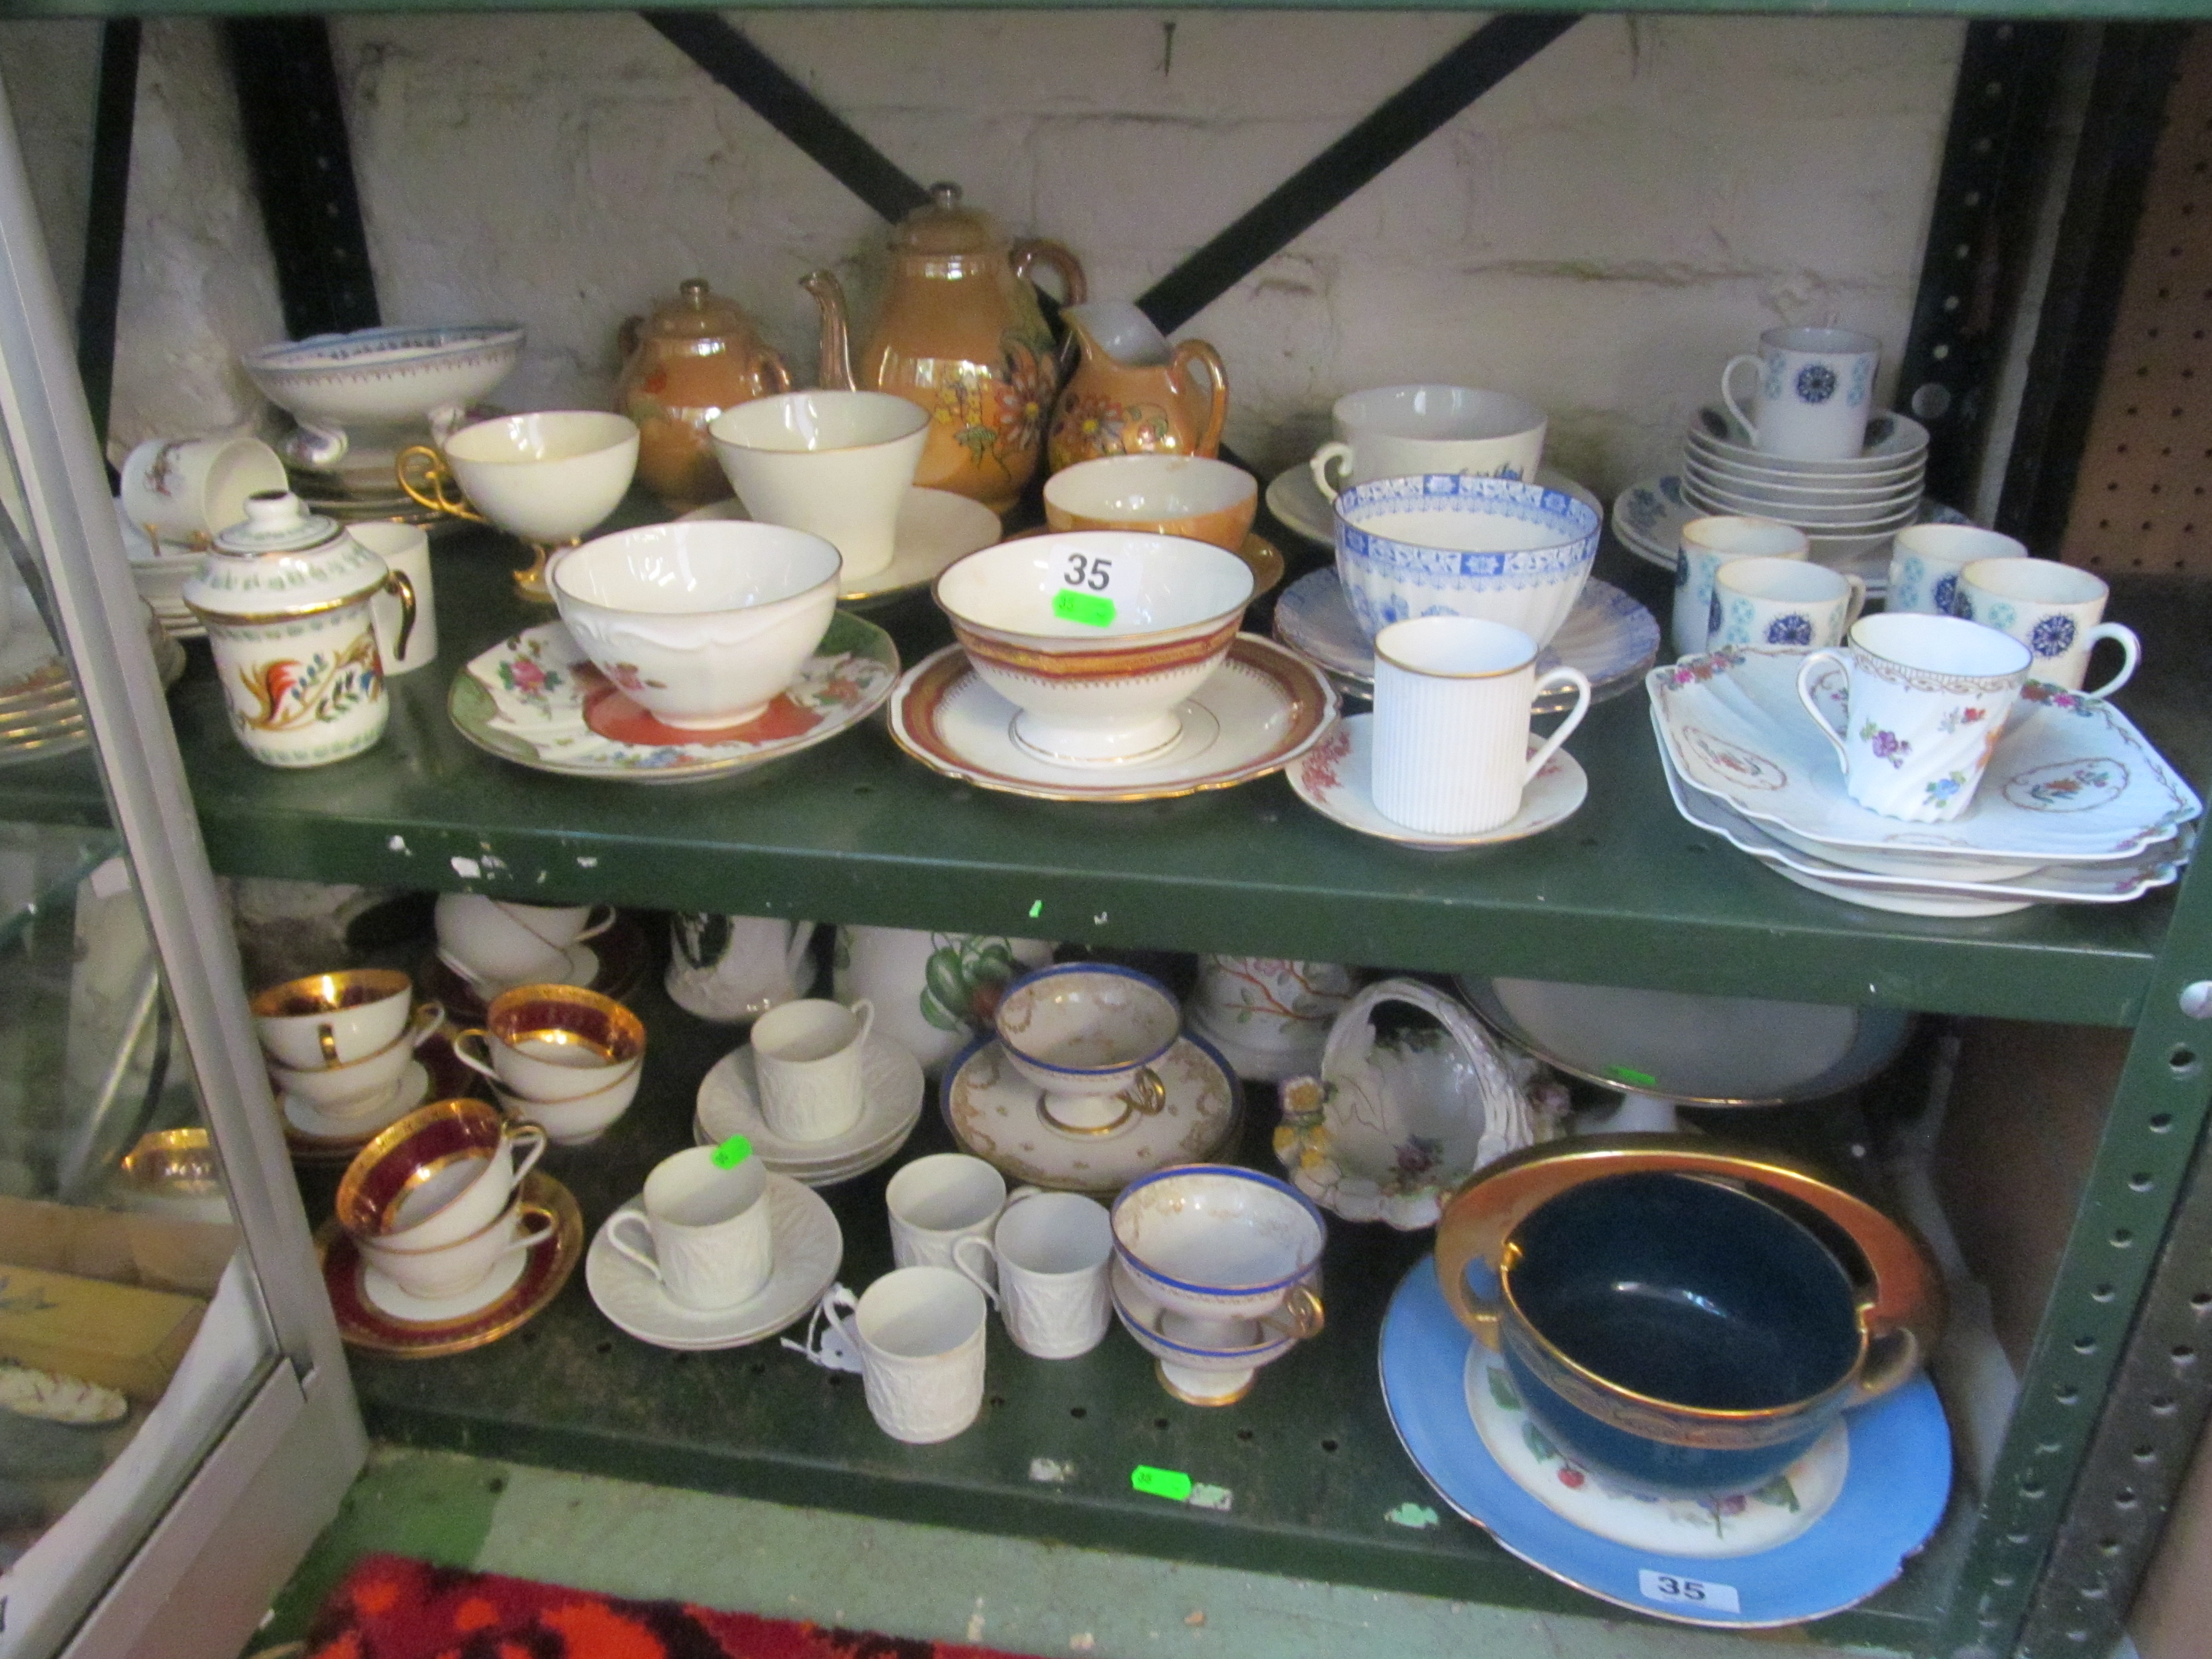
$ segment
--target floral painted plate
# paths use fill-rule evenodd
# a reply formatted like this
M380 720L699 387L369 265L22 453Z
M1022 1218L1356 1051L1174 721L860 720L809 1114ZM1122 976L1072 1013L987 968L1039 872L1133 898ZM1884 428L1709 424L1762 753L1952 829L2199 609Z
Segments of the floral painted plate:
M477 746L527 768L564 775L660 784L729 775L805 750L855 725L884 702L899 678L896 649L882 629L839 611L823 641L794 681L762 714L743 726L713 733L684 732L660 724L599 672L558 621L529 628L478 654L453 681L448 713L461 733Z
M1243 1095L1233 1070L1204 1040L1185 1034L1154 1067L1166 1088L1165 1102L1158 1115L1136 1115L1109 1133L1079 1134L1056 1128L1042 1119L1039 1089L1014 1073L995 1036L987 1036L957 1057L945 1069L939 1107L961 1149L991 1164L1015 1180L1051 1188L1111 1194L1140 1176L1167 1165L1206 1160L1230 1140L1237 1126Z
M1393 1296L1382 1333L1380 1364L1386 1406L1402 1445L1424 1477L1454 1510L1489 1532L1502 1547L1550 1576L1612 1604L1663 1620L1717 1627L1765 1628L1821 1618L1857 1604L1894 1579L1939 1522L1948 1498L1952 1469L1951 1437L1935 1388L1923 1376L1845 1416L1849 1454L1841 1486L1824 1513L1785 1542L1722 1561L1686 1548L1642 1548L1598 1534L1533 1495L1494 1457L1470 1413L1468 1360L1474 1340L1443 1303L1432 1255L1414 1263Z
M1588 795L1588 778L1578 763L1563 749L1557 751L1524 789L1520 812L1503 825L1467 836L1437 836L1410 828L1385 817L1373 802L1370 788L1374 715L1343 715L1314 747L1287 770L1290 783L1300 798L1320 813L1357 832L1425 851L1454 851L1516 841L1553 828L1577 811Z
M2038 865L2132 860L2203 811L2199 799L2125 716L2106 701L2031 680L2014 707L1969 808L1950 823L1914 824L1857 805L1845 793L1835 750L1799 703L1796 683L1805 653L1777 648L1731 647L1652 670L1646 678L1662 745L1683 781L1759 823L1772 823L1811 842L1920 854L1934 851ZM1828 666L1809 685L1832 726L1841 726L1847 686L1840 667Z

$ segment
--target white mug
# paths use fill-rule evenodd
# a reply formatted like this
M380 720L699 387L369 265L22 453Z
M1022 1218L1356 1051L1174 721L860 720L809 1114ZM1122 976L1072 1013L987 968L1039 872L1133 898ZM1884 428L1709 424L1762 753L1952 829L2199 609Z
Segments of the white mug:
M816 923L703 912L680 912L672 916L670 961L664 983L673 1001L699 1018L722 1023L743 1023L805 994L812 982L809 950Z
M2081 690L2094 643L2109 639L2120 645L2124 657L2118 672L2090 695L2106 697L2125 686L2137 666L2141 647L2137 635L2124 624L2100 621L2111 590L2102 580L2088 571L2045 560L2002 558L1966 565L1957 583L1952 612L1956 616L1999 630L2027 645L2034 655L2030 677L2074 690Z
M873 1021L873 1007L864 999L849 1007L828 1000L806 999L781 1005L762 1017L752 1027L751 1042L762 1115L778 1136L793 1141L824 1141L848 1133L860 1121L866 1108L864 1051Z
M478 988L560 981L570 969L566 948L550 943L525 922L514 908L482 894L446 893L437 897L434 914L440 957L465 979Z
M2028 557L2028 549L2018 540L1993 531L1962 525L1915 525L1899 532L1893 541L1884 609L1889 613L1951 614L1960 574L1967 564L1986 559Z
M1803 460L1837 460L1856 458L1863 452L1881 344L1873 336L1836 327L1779 327L1761 334L1759 353L1730 358L1721 376L1721 394L1731 414L1749 432L1754 448L1779 458ZM1747 364L1759 371L1753 415L1747 415L1735 400L1731 386L1736 368Z
M902 398L878 391L803 391L757 398L726 410L713 422L708 433L725 472L754 520L816 534L837 547L847 581L880 571L893 562L897 513L915 477L928 434L930 415Z
M641 1193L642 1211L619 1211L607 1225L609 1246L650 1272L673 1301L689 1309L712 1310L735 1306L757 1293L774 1269L767 1169L757 1158L747 1157L728 1169L717 1163L717 1149L702 1146L685 1149L661 1161L648 1176ZM624 1236L626 1228L638 1230L640 1243Z
M908 1443L928 1444L951 1438L972 1424L981 1409L985 1374L987 1298L973 1282L947 1267L901 1267L872 1283L849 1316L832 1315L839 1331L860 1358L866 1397L872 1416L886 1434Z
M1815 650L1799 668L1799 697L1820 732L1837 748L1850 798L1873 812L1912 823L1941 823L1957 818L1969 805L2033 659L2027 647L2003 634L1961 619L1909 614L1864 617L1851 629L1848 653ZM1810 688L1819 673L1841 667L1848 678L1845 717L1841 735L1825 719Z
M1393 623L1376 635L1375 643L1373 799L1377 810L1394 821L1433 835L1472 835L1508 823L1519 811L1524 787L1580 724L1590 704L1591 685L1581 671L1563 665L1539 677L1534 668L1539 647L1528 635L1503 624L1469 617L1437 617ZM1528 747L1533 701L1540 690L1560 685L1576 687L1577 699L1562 722L1532 755Z
M380 592L371 599L371 613L386 678L428 665L436 659L438 647L432 571L427 534L419 526L394 521L368 521L349 525L349 534L410 584L416 607L404 654L396 648L403 629L404 607L396 594Z
M1075 1194L1023 1189L1009 1200L988 1238L962 1234L953 1243L953 1264L996 1301L1011 1340L1025 1352L1046 1359L1073 1358L1088 1352L1103 1340L1109 1317L1109 1269L1114 1249L1109 1211L1094 1200Z
M1308 465L1322 495L1333 500L1345 487L1379 478L1456 473L1504 477L1533 482L1540 465L1548 418L1540 407L1512 394L1448 385L1408 385L1370 389L1340 398L1331 409L1334 439L1317 449Z
M460 1296L483 1281L501 1258L546 1242L557 1231L558 1220L551 1212L516 1195L489 1224L471 1235L444 1243L426 1245L397 1243L398 1234L355 1241L363 1260L413 1296L431 1299Z
M245 499L256 493L289 489L283 463L273 449L254 439L213 437L191 440L152 440L137 446L121 468L118 495L125 514L155 543L207 550L214 536L246 520Z
M1004 1177L993 1165L964 1153L940 1153L914 1159L893 1175L885 1189L894 1260L900 1267L923 1266L951 1267L957 1241L963 1237L987 1238L1008 1200Z
M1005 987L1023 973L1050 963L1054 947L1045 941L996 935L953 933L851 925L837 928L833 958L832 993L840 1002L866 998L877 1010L877 1030L911 1053L931 1077L988 1026Z
M1721 562L1717 570L1708 618L1707 649L1735 645L1814 649L1839 644L1863 608L1866 593L1864 580L1803 559L1752 557Z
M1678 544L1672 629L1677 656L1695 655L1705 650L1715 574L1721 563L1747 557L1808 559L1810 543L1802 532L1779 521L1733 515L1694 518L1682 526Z
M541 1126L523 1121L504 1126L498 1146L489 1153L458 1158L427 1173L400 1198L392 1214L392 1226L380 1237L393 1249L428 1249L473 1236L505 1209L518 1187L542 1155L548 1138ZM519 1162L514 1156L517 1146L526 1148Z

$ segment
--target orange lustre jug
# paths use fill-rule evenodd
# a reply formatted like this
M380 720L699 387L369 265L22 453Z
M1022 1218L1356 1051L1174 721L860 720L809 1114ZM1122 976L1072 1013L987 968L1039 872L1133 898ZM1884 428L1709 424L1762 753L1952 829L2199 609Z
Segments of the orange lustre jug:
M848 315L842 288L832 273L817 270L803 281L822 309L822 380L825 386L878 390L902 396L931 413L932 425L915 483L970 496L1003 514L1036 470L1059 376L1054 347L1027 277L1040 263L1059 272L1071 304L1085 297L1085 275L1076 256L1057 243L1036 239L1007 243L988 216L962 205L958 186L942 183L931 186L931 202L905 216L890 236L891 264L882 307L856 364L850 351Z
M731 300L714 295L703 279L682 282L676 297L658 306L649 319L625 320L617 337L626 362L617 391L617 410L638 423L641 437L636 477L672 510L685 511L732 495L706 429L726 409L759 397L790 390L790 377L779 356L758 335L744 312Z
M1050 471L1103 456L1149 453L1214 457L1218 450L1227 411L1228 392L1224 366L1216 349L1204 340L1188 339L1172 346L1133 302L1109 301L1068 306L1063 313L1079 356L1056 404L1048 445Z

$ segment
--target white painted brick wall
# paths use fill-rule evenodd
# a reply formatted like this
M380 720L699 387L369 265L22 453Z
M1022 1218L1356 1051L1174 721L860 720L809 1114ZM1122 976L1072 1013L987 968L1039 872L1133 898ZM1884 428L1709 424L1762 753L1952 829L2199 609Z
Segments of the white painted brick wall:
M1589 19L1210 308L1190 327L1223 349L1235 390L1230 441L1256 462L1281 465L1311 447L1341 391L1410 378L1454 380L1525 392L1553 410L1554 459L1605 489L1665 465L1725 357L1775 321L1838 319L1902 345L1963 26L1954 21ZM615 375L614 322L694 274L739 298L804 377L814 365L812 308L795 283L815 264L841 267L865 317L880 271L881 226L866 210L632 14L335 19L334 33L383 308L393 321L519 316L532 329L531 357L502 396L534 405L603 403ZM1060 237L1085 256L1097 295L1133 296L1478 24L1465 14L862 12L731 14L752 38L917 179L954 178L1013 231ZM240 408L218 346L252 344L276 319L210 26L153 24L134 194L118 435L229 422ZM0 34L12 89L18 25Z

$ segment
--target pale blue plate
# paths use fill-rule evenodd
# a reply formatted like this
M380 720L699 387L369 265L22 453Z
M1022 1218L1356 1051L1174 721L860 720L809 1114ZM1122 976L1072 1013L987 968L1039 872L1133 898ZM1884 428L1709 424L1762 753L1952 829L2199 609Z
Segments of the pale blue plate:
M1741 1629L1787 1625L1824 1617L1856 1605L1894 1579L1941 1521L1953 1468L1950 1435L1936 1389L1924 1376L1848 1415L1850 1469L1843 1489L1826 1514L1796 1538L1763 1553L1725 1559L1677 1557L1633 1549L1583 1531L1525 1492L1489 1455L1468 1413L1463 1377L1472 1337L1443 1303L1432 1255L1414 1264L1394 1295L1382 1333L1380 1364L1386 1404L1401 1443L1421 1473L1450 1507L1486 1530L1506 1550L1546 1573L1608 1602L1659 1619Z

